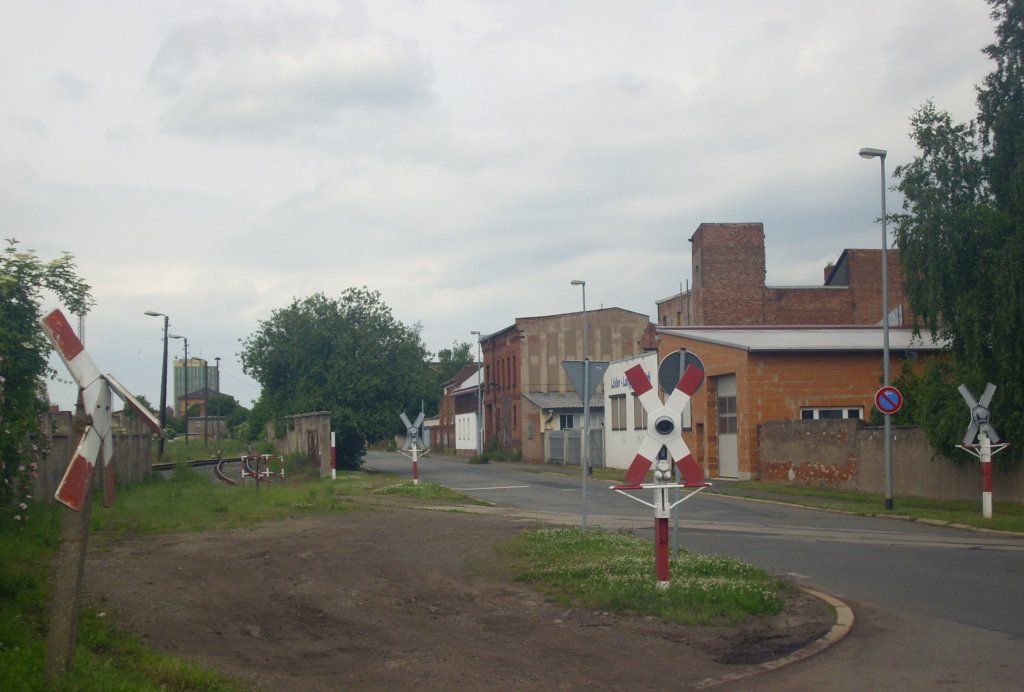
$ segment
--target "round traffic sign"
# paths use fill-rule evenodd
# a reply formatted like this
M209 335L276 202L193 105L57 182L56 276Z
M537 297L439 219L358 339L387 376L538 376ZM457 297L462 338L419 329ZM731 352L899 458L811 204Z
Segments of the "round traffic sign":
M692 352L679 350L671 353L663 359L659 365L658 377L662 390L668 393L674 391L687 368L691 365L695 366L702 374L704 370L704 365L698 356ZM699 390L703 383L703 375L695 384L692 394Z
M889 415L894 414L902 408L903 400L903 395L897 388L890 386L884 386L877 391L875 395L875 406L881 413Z

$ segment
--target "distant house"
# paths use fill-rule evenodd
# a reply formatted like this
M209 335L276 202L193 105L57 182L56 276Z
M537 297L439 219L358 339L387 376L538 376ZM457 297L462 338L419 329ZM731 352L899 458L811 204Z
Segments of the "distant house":
M450 449L457 449L456 438L457 434L456 423L456 399L453 394L465 386L466 379L475 376L480 366L474 363L463 366L453 377L443 383L436 426L434 427L430 445L437 450Z

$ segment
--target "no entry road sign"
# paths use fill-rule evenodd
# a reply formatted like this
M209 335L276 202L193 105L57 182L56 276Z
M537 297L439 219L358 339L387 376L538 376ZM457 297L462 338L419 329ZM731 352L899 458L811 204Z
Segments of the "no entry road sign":
M877 391L875 397L875 406L881 413L889 415L894 414L902 407L903 401L902 393L896 388L891 386L884 386Z

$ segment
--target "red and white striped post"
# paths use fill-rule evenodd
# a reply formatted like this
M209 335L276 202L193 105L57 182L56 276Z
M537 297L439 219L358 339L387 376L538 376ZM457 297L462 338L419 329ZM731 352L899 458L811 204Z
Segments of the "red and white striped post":
M335 432L331 431L331 470L332 480L336 480L337 460L336 437Z
M984 519L991 519L993 515L992 494L992 447L990 437L983 431L979 433L979 439L981 447L980 457L982 476L982 487L983 491L982 495L983 515Z
M655 564L658 588L667 589L670 583L669 554L669 519L673 508L710 485L704 481L703 472L685 443L678 428L684 408L703 382L703 369L691 364L685 371L664 405L641 365L635 365L626 371L626 377L648 416L647 434L625 475L626 484L615 486L611 489L654 510L655 523L654 532ZM648 502L626 492L638 489L654 489L654 502ZM688 494L673 503L669 496L669 489L684 488L691 490ZM683 484L671 483L673 460L685 480ZM647 473L654 465L654 483L644 483Z

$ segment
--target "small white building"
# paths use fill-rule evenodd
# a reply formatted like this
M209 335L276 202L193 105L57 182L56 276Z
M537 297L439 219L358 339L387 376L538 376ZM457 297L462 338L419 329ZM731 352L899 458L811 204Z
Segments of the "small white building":
M651 351L641 355L610 362L603 381L605 422L605 465L609 468L628 469L646 435L647 419L642 406L632 390L625 373L635 365L640 364L652 382L657 383L657 352Z
M478 413L480 384L482 369L479 369L463 382L459 384L452 394L454 401L455 412L454 416L455 448L457 456L473 456L477 453L479 436L478 425L479 418Z

